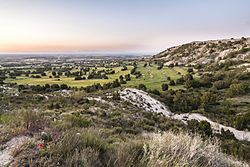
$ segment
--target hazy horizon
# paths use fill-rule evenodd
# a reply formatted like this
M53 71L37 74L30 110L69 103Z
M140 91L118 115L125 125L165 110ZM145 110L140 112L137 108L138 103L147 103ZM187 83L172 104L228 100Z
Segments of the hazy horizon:
M7 55L92 55L97 56L102 55L100 56L105 55L111 56L113 55L117 56L118 55L122 55L139 56L150 56L158 53L160 52L132 52L122 51L118 52L112 51L97 51L99 52L93 51L84 51L80 52L70 51L60 51L56 52L46 51L39 52L33 51L29 51L31 52L0 52L0 56Z
M162 51L169 47L189 42L218 39L248 37L250 36L250 11L248 8L250 5L250 1L244 0L203 0L205 1L192 0L184 2L180 0L170 1L163 0L155 1L146 0L142 1L129 0L125 1L105 0L74 0L70 1L62 0L38 0L34 1L28 0L0 0L0 54L15 53L28 53L33 54L37 52L51 52L55 53L62 52L78 53L85 52L131 53L142 54L154 54Z

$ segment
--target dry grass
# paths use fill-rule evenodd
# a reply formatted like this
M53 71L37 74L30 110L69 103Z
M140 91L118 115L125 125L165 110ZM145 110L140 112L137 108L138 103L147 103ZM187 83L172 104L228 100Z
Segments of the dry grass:
M220 152L219 146L219 142L216 140L209 140L203 141L200 136L191 136L186 133L181 133L177 135L172 132L166 132L162 134L153 134L151 138L148 143L144 145L144 150L145 152L144 159L147 163L147 166L154 167L154 166L163 167L169 166L188 167L194 167L199 166L206 167L216 167L239 166L248 166L240 162L234 160L224 154Z
M96 166L97 164L101 164L102 159L101 161L100 155L105 153L108 149L108 144L105 140L98 132L94 131L89 132L89 131L85 130L84 133L79 134L74 131L68 133L64 135L64 137L50 149L51 159L51 161L61 164L63 166Z
M41 158L33 160L34 158L29 153L27 158L22 157L21 160L26 160L24 164L31 164L31 162L37 166L75 166L98 167L178 167L237 167L235 166L247 167L248 165L238 161L236 161L230 157L222 153L219 148L219 142L216 140L204 140L199 136L196 135L192 136L186 133L180 133L176 134L170 131L162 134L147 134L144 136L137 136L136 138L114 141L109 137L93 129L82 130L80 134L75 131L71 131L63 135L61 139L56 142L50 144L46 151L37 155ZM15 154L21 154L18 150Z
M117 144L115 151L114 150L113 155L114 159L110 161L110 166L129 167L135 166L138 167L142 167L146 166L146 163L143 161L142 160L144 153L143 147L144 143L142 140L133 140L131 141Z

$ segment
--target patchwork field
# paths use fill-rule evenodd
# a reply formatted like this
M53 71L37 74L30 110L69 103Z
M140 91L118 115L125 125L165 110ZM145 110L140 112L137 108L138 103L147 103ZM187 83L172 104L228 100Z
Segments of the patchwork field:
M115 74L113 74L107 75L109 79L93 79L79 80L75 80L75 78L74 77L70 77L62 76L59 78L50 78L48 77L52 75L51 72L51 71L46 72L47 76L43 76L40 78L32 78L24 76L20 76L15 79L8 78L6 81L6 82L11 83L16 83L19 85L23 84L23 85L27 84L32 85L36 85L55 84L67 84L68 86L75 87L83 87L95 84L95 83L99 83L102 84L114 81L114 80L119 78L120 75L124 75L129 74L131 69L133 68L132 66L128 66L128 70L124 71L121 70L122 67L117 67L112 69L115 70ZM105 68L97 68L97 70L101 70ZM71 71L73 72L77 71L75 69Z
M23 76L18 76L14 79L10 78L6 79L6 83L15 83L19 85L27 85L25 84L34 85L57 84L66 84L72 87L84 87L99 83L102 85L103 84L114 81L115 79L119 79L120 75L124 76L130 73L134 66L127 66L128 70L122 71L122 67L118 67L112 68L115 72L115 74L108 74L108 79L95 79L77 80L73 77L67 77L63 75L58 78L53 78L48 77L53 75L51 71L46 71L46 76L41 76L41 78L35 78L29 77L22 75ZM141 77L137 78L131 74L131 81L128 81L127 84L121 85L124 87L135 87L140 84L144 84L149 89L154 89L161 90L161 84L165 83L169 84L169 78L174 81L179 78L183 75L187 74L187 69L184 67L173 67L175 68L164 67L159 70L157 65L153 64L144 67L145 62L139 62L137 69L142 75ZM178 89L184 89L183 85L179 85L177 86L170 86L170 88L175 90ZM98 67L96 71L105 69L106 68ZM78 69L72 69L71 72L76 72ZM87 77L87 74L82 76Z
M149 65L145 67L144 66L145 63L143 62L139 63L138 62L138 67L137 71L139 71L142 73L142 77L135 79L131 79L133 80L129 82L124 86L129 87L133 87L138 85L142 83L146 85L146 87L150 89L154 89L161 90L161 86L164 82L165 83L169 84L169 80L166 78L170 77L174 81L179 78L183 75L187 74L187 69L184 67L173 67L175 68L164 67L160 70L157 69L158 66L154 64ZM177 86L171 86L169 87L175 90L184 88L183 87L183 85L179 85Z

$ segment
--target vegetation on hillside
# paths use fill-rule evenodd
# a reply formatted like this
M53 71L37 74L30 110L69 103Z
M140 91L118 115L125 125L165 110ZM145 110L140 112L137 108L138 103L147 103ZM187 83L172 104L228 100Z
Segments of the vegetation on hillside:
M154 113L123 100L119 93L121 89L131 87L146 91L149 95L165 104L174 114L191 113L200 113L215 122L244 131L250 131L250 76L248 39L241 39L237 40L198 42L192 43L170 49L153 58L148 58L132 60L98 60L87 62L72 62L68 64L64 62L31 64L25 61L14 64L9 63L1 64L0 71L0 138L1 150L5 150L5 143L24 136L30 139L20 145L10 154L15 158L11 165L18 166L109 166L240 166L242 162L237 162L233 159L250 163L250 141L238 141L230 131L222 130L220 134L213 133L211 125L205 121L186 120L185 122L171 119L160 113ZM215 60L208 63L201 63L197 60L207 61L208 57ZM204 57L195 52L203 47ZM182 64L180 60L186 56L188 63ZM230 52L224 51L233 48ZM150 103L144 105L149 107Z

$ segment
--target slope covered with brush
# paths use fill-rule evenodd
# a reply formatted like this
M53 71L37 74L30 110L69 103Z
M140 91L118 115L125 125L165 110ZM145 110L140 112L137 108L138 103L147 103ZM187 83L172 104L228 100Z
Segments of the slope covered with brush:
M246 38L242 37L241 39L233 39L218 40L202 41L198 41L185 44L178 46L172 47L152 57L155 60L159 60L164 61L167 65L174 64L190 66L190 65L205 64L210 64L215 62L218 63L223 63L228 60L236 62L243 61L249 61L250 57L250 38Z

